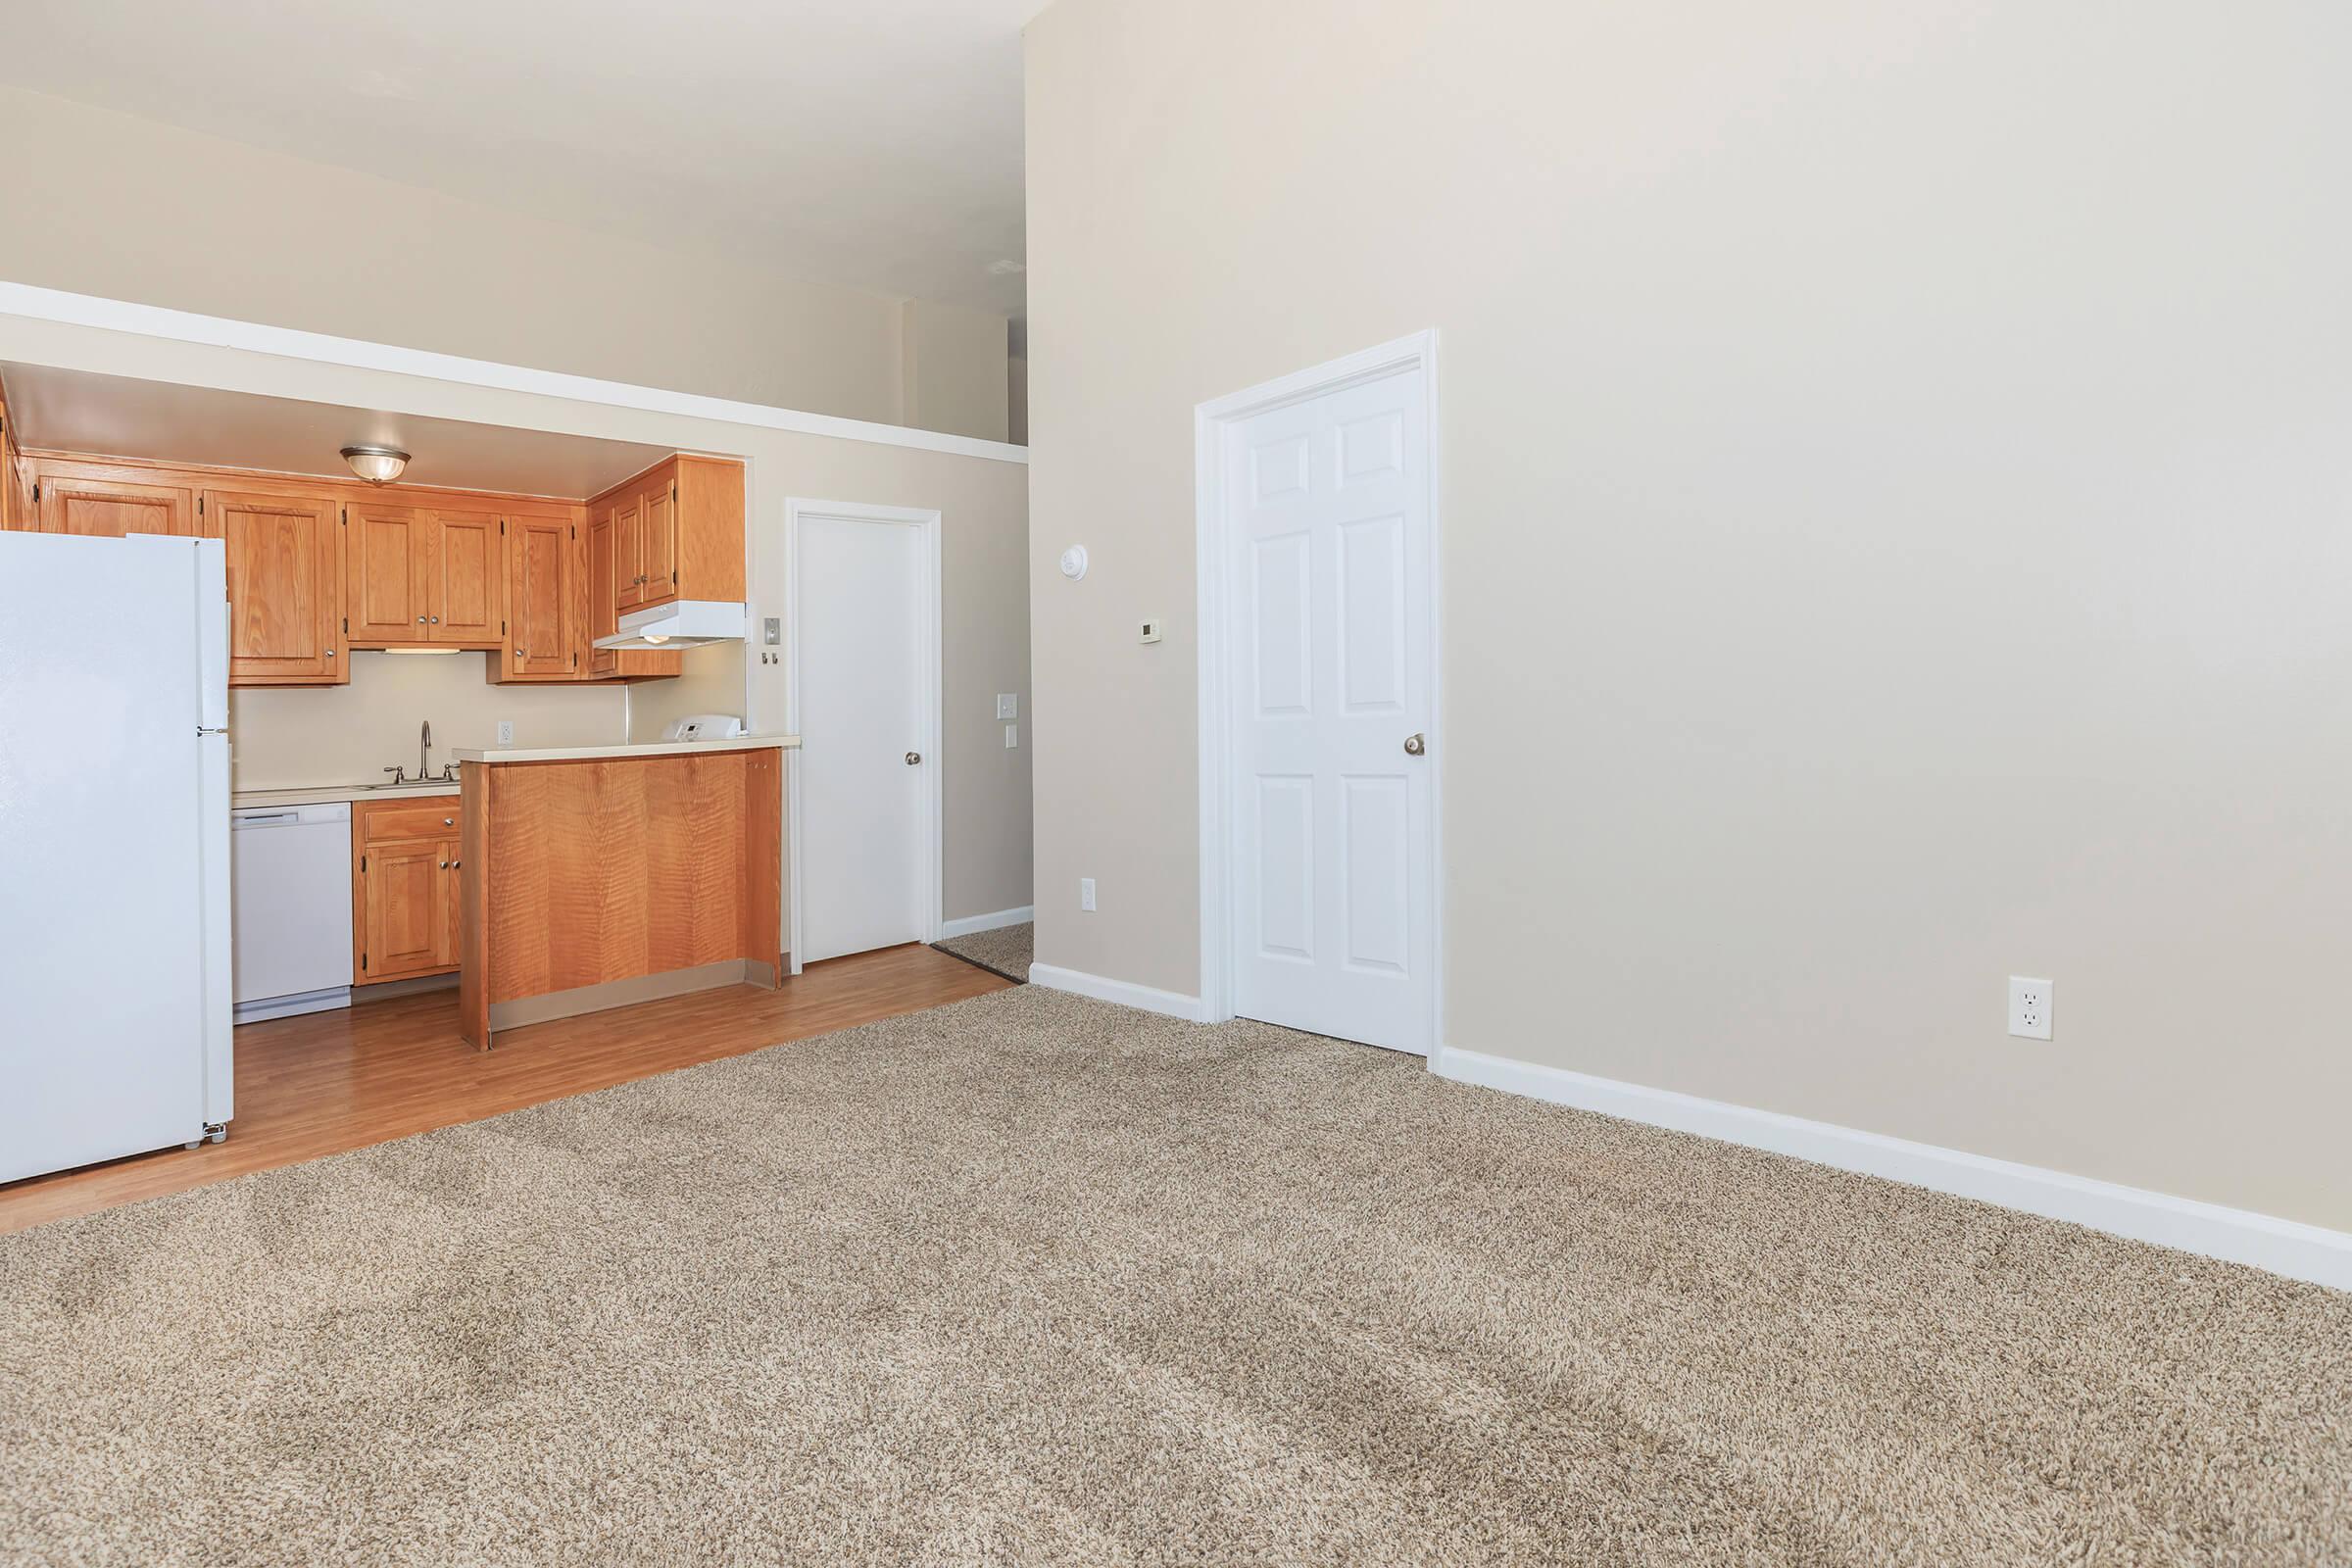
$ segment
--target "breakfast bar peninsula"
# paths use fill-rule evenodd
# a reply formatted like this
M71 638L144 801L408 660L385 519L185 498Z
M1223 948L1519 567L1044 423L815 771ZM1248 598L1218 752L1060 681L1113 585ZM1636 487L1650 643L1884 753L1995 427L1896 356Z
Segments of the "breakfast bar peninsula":
M458 751L463 801L460 862L460 1005L462 1033L477 1049L487 1050L499 1029L742 982L773 987L780 973L784 753L800 744L795 736L591 748Z

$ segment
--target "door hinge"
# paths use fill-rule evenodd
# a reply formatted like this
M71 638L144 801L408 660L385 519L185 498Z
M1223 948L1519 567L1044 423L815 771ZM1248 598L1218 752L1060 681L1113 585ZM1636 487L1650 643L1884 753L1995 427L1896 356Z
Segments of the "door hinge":
M41 497L41 485L37 480L32 487L32 499L37 504Z
M205 512L205 498L200 496L198 500L198 512L201 516Z
M364 855L362 860L360 869L364 875L368 871L368 857Z
M576 525L572 525L569 530L569 538L576 540L577 534Z
M672 575L673 587L678 583L678 574L674 569Z
M501 516L500 523L500 533L502 537L506 535L507 529L506 519Z
M347 637L348 633L348 615L342 618L342 631Z
M368 956L365 951L363 954L362 966L363 972L367 971L368 967Z
M346 507L341 510L341 515L340 520L342 525L348 526L348 508Z

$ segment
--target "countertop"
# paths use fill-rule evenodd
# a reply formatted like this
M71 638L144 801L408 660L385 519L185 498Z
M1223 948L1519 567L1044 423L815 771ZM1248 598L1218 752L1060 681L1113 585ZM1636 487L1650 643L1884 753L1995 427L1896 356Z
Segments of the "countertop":
M456 749L453 754L459 762L502 763L642 758L766 749L797 749L801 743L799 736L764 736L716 740L563 748L514 749Z
M355 785L306 787L234 791L229 799L232 809L327 804L381 799L444 796L459 794L459 784L452 780L406 784L396 787L376 788Z

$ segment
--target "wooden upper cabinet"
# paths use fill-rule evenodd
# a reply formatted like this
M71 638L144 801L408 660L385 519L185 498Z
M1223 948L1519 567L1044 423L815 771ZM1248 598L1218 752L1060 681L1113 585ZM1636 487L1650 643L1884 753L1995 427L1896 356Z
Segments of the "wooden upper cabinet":
M221 537L219 520L208 516L200 529L195 496L188 487L57 474L44 471L36 476L40 531L101 537L118 537L138 533L192 537Z
M600 649L594 646L596 639L615 635L619 627L615 509L608 507L593 514L588 521L584 554L585 673L592 680L665 678L683 673L683 652Z
M580 585L576 526L566 519L512 516L508 524L508 632L506 652L502 654L501 679L569 679L580 673L579 617L574 601Z
M617 672L618 655L614 650L594 648L596 639L616 633L618 597L613 512L610 507L595 512L588 521L585 557L585 594L589 670L592 677L605 677Z
M506 557L499 514L442 510L431 513L428 553L430 641L437 644L494 648L502 647L506 614Z
M645 490L640 497L639 606L662 603L678 597L677 579L678 511L678 480L673 476Z
M614 502L612 510L614 559L615 609L637 608L644 596L643 511L640 498L633 494Z
M610 506L613 543L613 604L617 613L681 599L742 602L746 596L744 466L736 461L680 455L600 496L590 504L592 517Z
M230 680L236 684L339 684L348 681L348 652L338 633L342 563L336 504L329 499L213 491L204 493L205 513L223 532L230 616Z
M345 508L346 572L343 614L349 618L348 639L357 646L410 645L430 642L430 515L419 509L369 501L352 503Z

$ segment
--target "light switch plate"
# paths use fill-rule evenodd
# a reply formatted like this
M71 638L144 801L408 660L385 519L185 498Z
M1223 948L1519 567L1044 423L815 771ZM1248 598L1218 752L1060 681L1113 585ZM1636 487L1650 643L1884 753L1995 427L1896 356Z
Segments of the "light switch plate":
M763 618L763 641L766 646L772 647L779 646L781 641L781 626L780 617L770 616Z
M996 717L1000 720L1009 720L1018 718L1018 701L1017 694L997 694L996 701Z
M1096 911L1096 883L1094 878L1080 878L1080 906L1082 911Z
M1004 743L1005 749L1015 749L1019 746L1018 725L1009 723L1004 726Z

